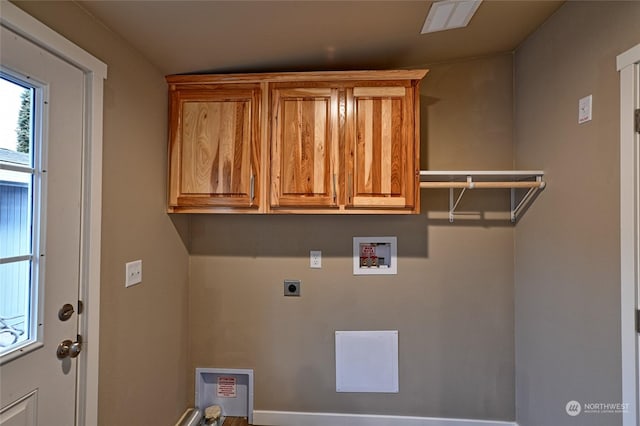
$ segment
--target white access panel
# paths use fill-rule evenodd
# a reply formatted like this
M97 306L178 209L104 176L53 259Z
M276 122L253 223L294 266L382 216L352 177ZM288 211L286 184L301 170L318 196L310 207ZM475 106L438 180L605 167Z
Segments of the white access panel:
M399 392L398 375L398 331L393 329L388 331L335 331L336 366L336 392L368 392L395 393Z

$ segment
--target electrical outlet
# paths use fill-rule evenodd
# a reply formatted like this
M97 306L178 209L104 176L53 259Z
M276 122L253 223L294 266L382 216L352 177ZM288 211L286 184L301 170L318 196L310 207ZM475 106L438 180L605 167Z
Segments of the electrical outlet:
M284 296L300 296L300 292L301 282L300 280L284 280Z
M321 268L322 266L322 252L320 251L311 250L310 253L310 268Z
M125 287L129 287L136 284L140 283L142 280L142 260L137 260L135 261L126 263L126 268Z

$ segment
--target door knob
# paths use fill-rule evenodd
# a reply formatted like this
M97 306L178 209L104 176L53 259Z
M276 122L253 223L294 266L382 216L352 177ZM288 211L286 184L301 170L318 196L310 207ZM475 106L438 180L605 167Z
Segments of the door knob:
M77 341L73 343L70 339L65 340L59 344L56 354L59 359L63 359L68 357L73 358L78 356L82 350L82 339L80 335L78 335Z

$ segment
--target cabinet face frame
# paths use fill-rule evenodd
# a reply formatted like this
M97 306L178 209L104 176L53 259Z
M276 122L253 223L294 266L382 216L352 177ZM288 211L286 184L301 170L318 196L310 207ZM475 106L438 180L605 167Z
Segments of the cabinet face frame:
M261 88L259 84L217 85L213 84L191 85L171 84L170 88L169 167L169 189L168 212L226 211L259 212L262 198L260 159ZM183 165L188 160L193 166L187 170ZM186 133L192 133L189 141L185 140ZM191 113L198 114L194 122Z

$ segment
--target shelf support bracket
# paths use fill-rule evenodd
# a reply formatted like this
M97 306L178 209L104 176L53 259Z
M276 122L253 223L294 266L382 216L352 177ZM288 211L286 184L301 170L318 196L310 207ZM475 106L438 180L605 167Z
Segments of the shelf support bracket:
M511 188L511 222L514 223L516 222L519 214L524 206L526 206L537 192L545 186L543 182L541 176L536 176L536 182L540 184L530 188L520 201L520 202L516 204L516 188Z
M454 222L455 211L459 204L467 188L467 187L462 188L460 193L455 202L453 201L455 196L453 187L451 187L449 191L449 222L452 223ZM474 184L471 176L467 176L468 189L474 189Z

